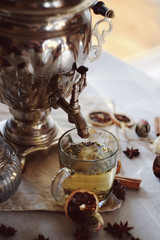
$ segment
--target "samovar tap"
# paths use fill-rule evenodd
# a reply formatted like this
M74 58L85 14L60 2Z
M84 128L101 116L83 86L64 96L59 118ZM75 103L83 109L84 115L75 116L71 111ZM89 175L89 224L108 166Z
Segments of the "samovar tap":
M61 92L61 97L57 97L56 101L56 105L57 105L63 109L68 115L68 120L70 123L74 123L77 129L78 135L83 138L87 138L89 136L87 123L86 122L83 116L80 111L79 99L78 99L80 94L87 84L86 77L86 73L88 70L89 69L84 66L81 66L77 69L76 69L79 74L81 74L81 76L79 80L75 83L73 85L70 102L68 102L62 97L63 95ZM51 98L51 106L54 107L55 105L55 98Z

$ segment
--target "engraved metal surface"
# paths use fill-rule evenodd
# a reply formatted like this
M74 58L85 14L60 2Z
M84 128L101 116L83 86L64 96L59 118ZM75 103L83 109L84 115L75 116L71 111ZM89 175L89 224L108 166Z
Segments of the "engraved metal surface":
M0 19L0 87L1 91L0 98L2 102L15 109L21 109L25 111L36 109L49 108L49 98L59 90L63 93L63 97L69 96L71 88L76 78L75 65L78 66L82 65L88 54L91 34L91 18L89 10L87 10L74 16L62 17L60 19L54 18L49 22L45 23L45 26L37 21L33 18L34 23L19 22L18 18L13 20L12 16L1 18Z
M15 153L9 145L5 142L4 141L1 135L0 136L0 203L4 202L5 201L12 196L12 195L17 189L21 181L21 169L20 162L18 158Z
M48 16L63 15L73 14L79 12L80 12L88 8L92 5L94 4L95 0L35 0L37 1L29 0L1 0L0 3L0 8L2 9L1 11L6 13L6 8L10 10L8 11L16 15L20 10L23 15L30 16L30 14L41 15L47 14Z
M76 4L86 3L81 12L76 7L75 14L55 15L56 11L50 17L51 9L55 7L50 5L42 14L42 5L48 3L45 1L37 1L38 5L32 6L33 2L19 1L2 1L0 4L0 101L8 106L13 117L7 121L4 134L7 140L13 143L25 145L31 145L35 146L49 143L56 137L57 133L56 127L53 120L50 119L48 115L51 105L51 98L58 98L51 107L59 108L58 100L67 98L71 94L74 83L80 78L79 73L75 70L83 64L89 52L91 36L91 15L87 5L94 1L75 1L73 8ZM65 5L68 1L57 1L65 4L63 5L62 10L69 9L69 5ZM28 11L27 6L34 11ZM47 1L50 4L56 1Z

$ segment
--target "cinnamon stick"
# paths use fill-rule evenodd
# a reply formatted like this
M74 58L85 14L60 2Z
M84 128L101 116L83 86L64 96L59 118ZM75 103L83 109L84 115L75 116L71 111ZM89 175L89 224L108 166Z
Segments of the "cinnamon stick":
M159 136L160 134L160 117L155 117L154 119L155 129L156 135Z
M121 183L124 187L133 189L138 190L140 186L140 184L142 180L140 179L130 178L118 176L115 176L115 179L120 181Z

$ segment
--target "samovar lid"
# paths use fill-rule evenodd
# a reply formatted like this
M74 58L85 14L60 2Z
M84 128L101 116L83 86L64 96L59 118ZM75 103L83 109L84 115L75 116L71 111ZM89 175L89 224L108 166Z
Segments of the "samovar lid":
M33 14L40 14L57 15L61 15L70 14L82 11L90 7L96 1L94 0L0 0L0 12L11 13L15 13L28 14L26 15Z

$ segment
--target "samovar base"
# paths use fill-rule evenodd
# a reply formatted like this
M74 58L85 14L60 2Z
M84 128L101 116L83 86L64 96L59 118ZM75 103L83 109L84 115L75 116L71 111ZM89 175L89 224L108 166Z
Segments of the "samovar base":
M56 137L46 144L36 145L33 146L29 145L22 145L11 142L7 139L5 139L4 131L6 124L7 120L3 120L5 121L0 121L0 131L1 131L4 138L7 142L7 143L13 147L19 159L21 164L21 168L23 172L24 172L28 162L33 160L34 162L34 159L32 159L32 153L38 152L37 153L37 155L42 154L42 151L45 155L46 154L50 154L50 150L49 153L48 153L48 149L49 150L56 145L57 145L58 141L60 137L63 133L62 129L56 123L57 131L58 129Z
M21 165L22 171L24 171L28 162L30 161L34 161L33 156L32 158L32 153L36 152L37 155L42 152L46 153L44 154L49 154L48 151L51 147L56 145L57 144L60 137L63 133L63 132L57 123L55 123L51 117L47 116L45 120L45 124L41 124L44 122L44 117L42 122L40 121L39 124L35 122L34 124L30 122L27 125L25 121L25 129L22 125L22 121L17 120L17 118L16 118L10 117L12 118L2 121L0 121L0 129L6 142L13 147L14 150L20 161ZM47 114L48 115L48 113L51 111L47 111ZM12 114L14 112L10 110ZM15 113L14 116L15 117Z

